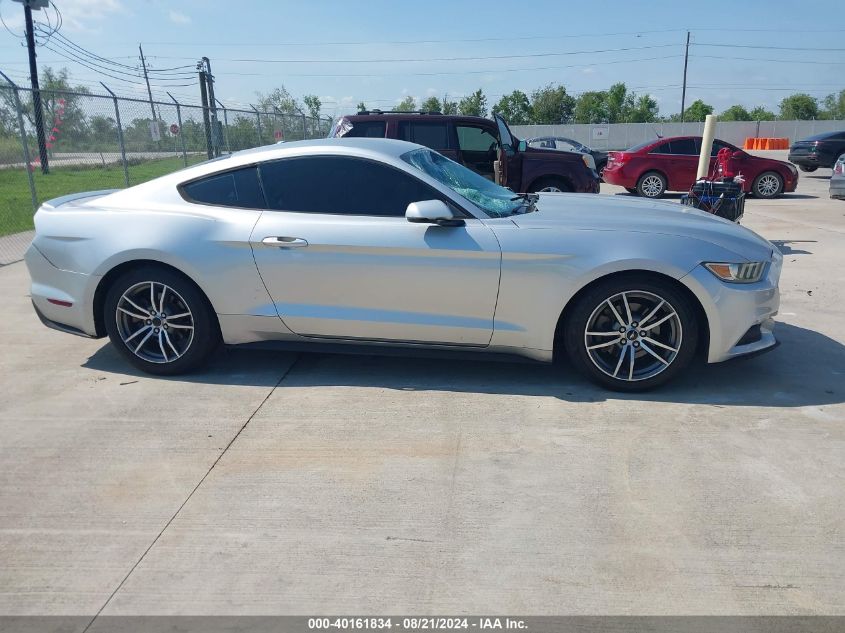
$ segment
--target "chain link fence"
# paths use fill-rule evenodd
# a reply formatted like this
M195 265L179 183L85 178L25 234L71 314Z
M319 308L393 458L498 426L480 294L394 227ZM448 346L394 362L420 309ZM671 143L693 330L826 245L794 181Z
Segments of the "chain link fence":
M218 102L214 109L186 103L150 101L107 94L40 90L47 162L45 171L40 155L31 89L0 83L0 265L19 258L32 236L34 210L46 200L77 192L128 187L205 160L212 156L277 142L327 137L332 119L298 114L229 108Z

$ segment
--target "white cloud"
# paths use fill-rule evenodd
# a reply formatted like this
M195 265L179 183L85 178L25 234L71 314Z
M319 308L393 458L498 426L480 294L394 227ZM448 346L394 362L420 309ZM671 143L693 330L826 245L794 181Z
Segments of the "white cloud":
M93 24L114 14L124 13L126 8L117 0L62 0L59 5L62 17L62 28L72 32L96 32L97 28ZM52 8L46 10L51 12L50 18L52 19Z
M192 21L190 17L180 12L174 10L170 10L168 15L171 22L178 24L188 24Z

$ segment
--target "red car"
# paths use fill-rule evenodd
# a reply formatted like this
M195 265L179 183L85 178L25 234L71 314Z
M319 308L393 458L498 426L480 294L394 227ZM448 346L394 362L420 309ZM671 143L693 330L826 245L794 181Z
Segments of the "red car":
M694 182L697 171L702 137L686 136L652 140L623 151L609 152L607 164L603 173L604 182L625 187L630 193L651 198L659 198L667 191L687 192ZM761 198L774 198L782 193L795 191L798 181L798 170L791 163L751 155L724 141L714 139L709 170L712 175L717 153L724 148L731 149L734 169L745 178L744 191Z

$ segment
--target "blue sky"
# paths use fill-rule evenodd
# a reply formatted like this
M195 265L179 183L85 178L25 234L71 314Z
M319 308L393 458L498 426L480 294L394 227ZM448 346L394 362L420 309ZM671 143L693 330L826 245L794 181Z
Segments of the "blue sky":
M696 3L677 1L628 2L548 1L518 2L428 0L425 4L395 1L261 1L223 2L139 0L55 0L65 19L61 33L77 45L110 60L130 66L137 63L137 45L141 43L152 67L161 69L193 64L201 55L210 57L217 80L217 96L227 104L249 104L258 93L283 85L296 96L312 93L322 98L327 115L351 111L360 100L372 107L389 108L405 95L460 97L482 87L490 104L516 88L526 92L549 83L562 83L573 95L623 81L638 93L651 93L665 115L680 108L685 30L692 30L688 81L687 104L700 97L720 110L732 104L776 106L782 96L798 90L820 97L845 87L845 13L830 2L764 0ZM15 36L0 27L0 69L24 84L27 78L26 53ZM39 49L40 66L67 67L77 82L96 86L102 74L63 59L67 50L52 44L56 51ZM9 0L0 0L3 20L14 33L21 32L22 6ZM170 91L187 101L198 101L197 86L177 86L185 80L170 82ZM105 77L106 83L119 94L140 93L142 85ZM733 48L726 45L772 48ZM788 49L840 49L834 51Z

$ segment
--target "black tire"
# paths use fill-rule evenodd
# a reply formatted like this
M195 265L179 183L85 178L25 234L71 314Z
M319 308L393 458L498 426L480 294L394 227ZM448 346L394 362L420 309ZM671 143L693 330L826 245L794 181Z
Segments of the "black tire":
M634 195L638 195L638 190L635 188L627 188L628 187L625 188L628 193Z
M643 174L639 179L637 183L636 191L639 196L654 199L659 199L665 194L668 184L665 176L659 172L655 171L650 171Z
M755 197L763 199L771 199L780 195L783 191L784 183L782 176L776 172L772 171L767 171L757 176L752 185L752 192ZM771 185L774 181L776 181L776 185Z
M566 181L561 178L551 176L553 177L543 177L535 181L531 186L528 193L537 193L549 188L553 188L561 192L570 192L573 190Z
M810 173L814 172L819 168L816 166L799 165L799 169L803 172Z
M565 351L575 368L591 380L602 386L615 391L634 392L653 389L671 380L689 364L695 356L699 335L699 325L695 311L685 294L670 281L648 274L626 274L598 283L577 298L569 311L561 334ZM629 323L617 323L612 309L623 319L627 320L622 293L628 301L632 317ZM637 319L646 319L646 338L640 338ZM666 362L659 362L644 347L655 350ZM656 346L653 341L667 343L673 351ZM594 331L607 332L602 336L587 335ZM613 309L608 308L608 299L614 302ZM633 332L626 326L637 323ZM648 314L656 305L658 310L652 315ZM588 345L599 346L588 351ZM622 328L627 328L624 333L618 331Z
M136 367L147 373L158 375L175 375L190 372L202 366L221 341L218 322L206 297L193 283L181 275L165 268L147 265L121 275L110 287L105 297L103 318L110 340L120 354ZM144 341L136 353L134 342L130 345L129 341Z
M602 161L596 165L596 170L599 176L600 182L604 182L603 176L603 172L606 166L607 162L608 161Z

